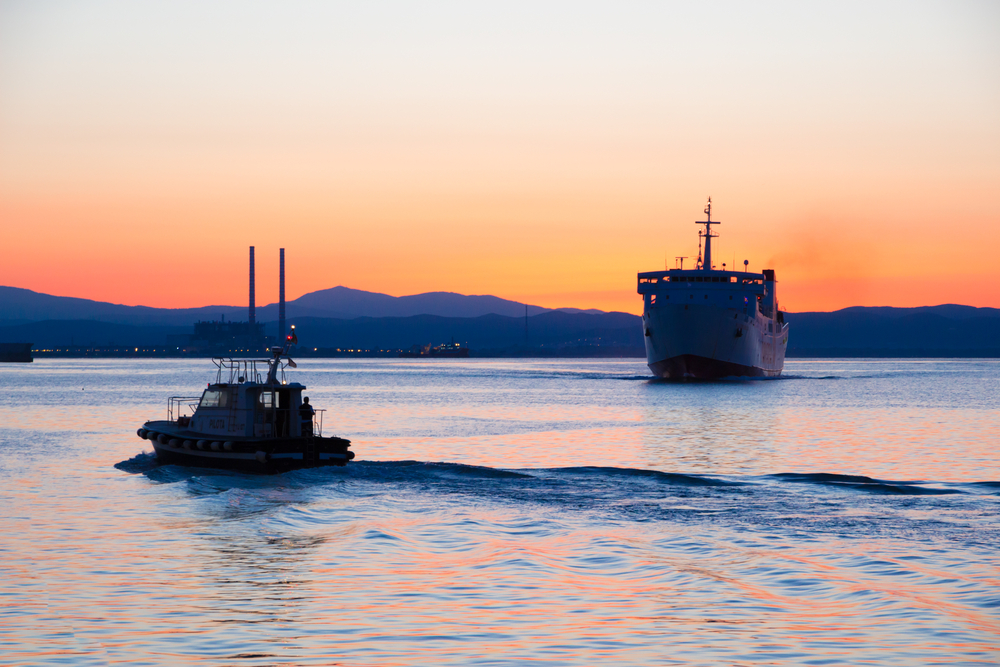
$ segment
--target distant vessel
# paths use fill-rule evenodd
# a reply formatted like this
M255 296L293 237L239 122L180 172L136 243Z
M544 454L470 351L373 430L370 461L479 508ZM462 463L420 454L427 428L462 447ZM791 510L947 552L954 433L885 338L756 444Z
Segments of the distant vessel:
M33 343L0 343L0 362L32 362L33 358L31 352Z
M425 346L414 345L407 351L400 352L399 357L404 358L424 357L467 358L469 355L469 348L453 341L452 342L433 347L429 344Z
M350 441L339 437L323 437L323 411L303 405L304 385L284 380L284 368L296 366L285 354L289 344L297 342L293 326L285 347L271 347L272 359L246 359L214 358L217 368L216 381L209 384L200 397L169 397L166 420L147 421L137 432L139 437L151 442L158 458L164 463L206 467L237 468L260 472L277 472L297 468L330 465L344 465L355 456L349 449Z
M745 259L743 272L717 270L712 262L711 241L715 236L710 227L720 222L711 220L711 198L704 212L708 220L695 222L706 227L698 236L704 239L704 256L699 255L695 268L684 270L681 256L679 268L638 274L638 292L645 299L642 321L648 366L657 377L673 379L714 379L732 376L752 376L775 377L782 372L788 336L788 325L778 307L774 269L766 269L760 274L747 272Z

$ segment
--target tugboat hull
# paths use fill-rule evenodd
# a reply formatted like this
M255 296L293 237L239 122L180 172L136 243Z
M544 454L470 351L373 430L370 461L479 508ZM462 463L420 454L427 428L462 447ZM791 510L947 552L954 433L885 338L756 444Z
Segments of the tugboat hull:
M148 422L145 426L137 431L138 436L151 442L158 459L163 463L189 466L234 469L264 473L275 473L302 468L324 466L342 466L355 457L349 449L350 441L342 438L332 437L306 437L259 439L235 438L224 441L219 437L178 429L174 422Z

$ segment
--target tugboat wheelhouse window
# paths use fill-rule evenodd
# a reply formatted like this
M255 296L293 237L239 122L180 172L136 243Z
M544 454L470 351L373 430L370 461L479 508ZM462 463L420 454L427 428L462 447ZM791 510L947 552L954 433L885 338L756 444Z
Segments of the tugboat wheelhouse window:
M199 407L228 407L228 392L217 390L213 390L209 389L204 392L200 402Z

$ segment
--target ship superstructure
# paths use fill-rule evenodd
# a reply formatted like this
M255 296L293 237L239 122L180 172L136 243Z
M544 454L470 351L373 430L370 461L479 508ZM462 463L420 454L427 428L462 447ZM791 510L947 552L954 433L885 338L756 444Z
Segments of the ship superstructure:
M711 198L704 212L708 219L695 222L706 227L698 233L705 246L693 269L683 269L683 258L679 268L638 274L638 292L644 299L642 322L648 366L657 377L673 379L714 379L732 376L778 376L782 372L789 328L777 303L775 271L767 268L761 273L716 269L712 260L712 239L718 237L711 228L721 222L711 220Z

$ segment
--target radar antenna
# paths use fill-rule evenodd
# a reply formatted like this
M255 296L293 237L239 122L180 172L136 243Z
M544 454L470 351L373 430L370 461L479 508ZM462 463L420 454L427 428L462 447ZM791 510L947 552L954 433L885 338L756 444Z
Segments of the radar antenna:
M712 270L711 251L711 238L719 236L711 231L711 225L716 224L721 224L721 222L711 220L711 210L712 206L711 197L708 197L708 202L704 211L707 216L707 221L696 221L696 224L701 224L705 225L705 231L699 231L699 249L700 251L701 238L705 238L704 258L702 265L703 270Z

